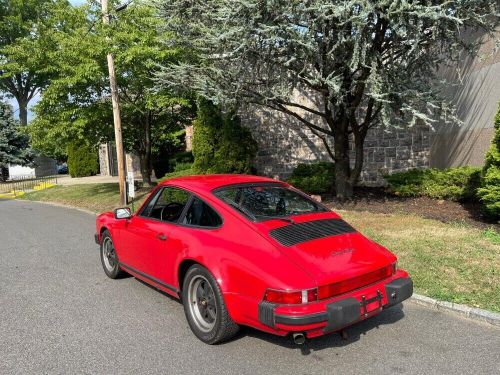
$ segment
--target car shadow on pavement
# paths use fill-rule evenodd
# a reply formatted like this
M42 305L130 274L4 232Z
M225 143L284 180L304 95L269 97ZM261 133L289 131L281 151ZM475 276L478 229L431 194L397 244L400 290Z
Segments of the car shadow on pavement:
M291 349L300 349L302 355L309 355L320 350L338 347L343 347L351 344L359 340L369 331L373 329L378 329L380 326L393 324L401 319L405 316L402 303L385 310L375 316L353 325L345 329L348 335L347 339L343 339L339 332L329 334L315 338L306 340L305 344L301 345L296 345L290 335L283 337L270 334L249 328L244 329L240 335L245 335L261 339L280 346ZM238 335L235 339L237 341Z
M291 335L283 337L274 335L248 327L243 327L238 334L228 341L237 341L243 337L246 336L266 341L274 345L279 345L286 348L295 350L300 349L302 355L309 355L321 350L337 347L343 347L351 344L359 340L369 331L373 329L378 329L380 326L393 324L402 319L405 315L403 309L403 304L399 304L383 311L379 314L363 321L346 328L345 330L348 336L345 340L339 332L324 335L324 336L306 340L305 344L299 346L293 342ZM155 290L182 306L181 300L173 297L167 293L139 279L134 279L147 287ZM133 276L126 274L122 278L128 278Z

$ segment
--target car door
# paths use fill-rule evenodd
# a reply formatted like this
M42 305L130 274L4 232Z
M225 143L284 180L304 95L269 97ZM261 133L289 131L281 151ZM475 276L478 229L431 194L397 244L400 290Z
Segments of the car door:
M193 195L188 206L176 226L172 230L169 235L166 251L159 251L153 255L157 259L158 271L157 277L164 282L171 285L177 285L176 275L176 271L172 265L175 265L180 254L188 252L191 247L205 250L217 243L216 239L223 223L222 217L207 203L197 196ZM160 265L168 265L166 268Z
M150 278L157 279L168 265L167 264L158 262L158 255L163 253L168 250L169 235L172 230L184 211L191 195L186 191L172 187L163 187L158 190L138 215L133 216L122 233L122 242L126 249L127 259L123 261L125 266L141 273L145 276Z

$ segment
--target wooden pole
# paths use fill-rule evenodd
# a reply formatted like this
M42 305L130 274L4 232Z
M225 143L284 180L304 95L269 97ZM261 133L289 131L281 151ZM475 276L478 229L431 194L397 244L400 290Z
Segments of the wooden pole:
M114 60L112 54L108 52L107 56L107 60L109 75L113 113L115 140L117 154L120 200L120 205L122 206L126 205L127 200L126 193L126 185L125 156L123 146L122 132L120 112L120 106L114 64ZM108 0L101 0L102 15L104 24L109 24Z

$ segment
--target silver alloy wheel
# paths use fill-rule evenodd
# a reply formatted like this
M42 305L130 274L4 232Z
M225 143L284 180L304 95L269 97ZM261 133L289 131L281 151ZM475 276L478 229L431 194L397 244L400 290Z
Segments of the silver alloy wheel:
M189 311L192 318L197 327L202 331L206 333L211 331L215 325L217 315L217 311L214 291L213 290L208 280L203 275L195 275L190 281L188 287L188 297Z
M102 246L103 258L104 264L107 270L107 271L112 272L114 269L116 265L117 260L116 259L116 254L113 243L109 237L105 237Z

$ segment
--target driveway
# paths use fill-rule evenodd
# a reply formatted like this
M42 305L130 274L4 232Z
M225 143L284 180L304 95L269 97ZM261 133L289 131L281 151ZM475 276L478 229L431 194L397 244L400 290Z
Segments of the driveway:
M500 374L500 329L408 302L385 311L378 316L348 329L350 338L344 341L336 334L314 340L302 348L294 346L289 339L276 337L246 328L234 341L216 346L208 346L197 340L189 330L181 304L131 277L115 281L108 279L102 271L97 247L93 241L94 216L79 211L24 201L0 201L0 374L25 374L30 373L67 374L71 373L106 374L144 373L153 374L469 374Z

